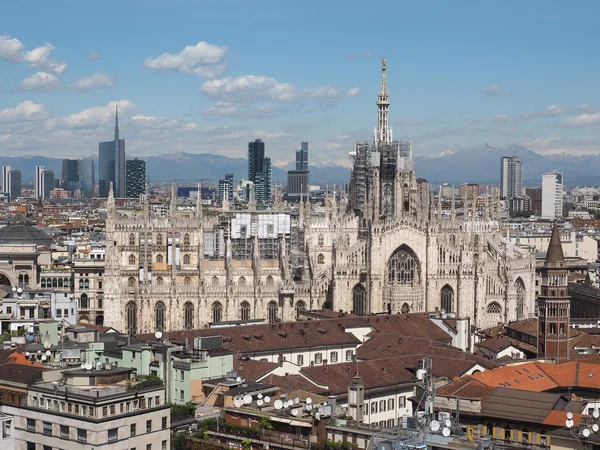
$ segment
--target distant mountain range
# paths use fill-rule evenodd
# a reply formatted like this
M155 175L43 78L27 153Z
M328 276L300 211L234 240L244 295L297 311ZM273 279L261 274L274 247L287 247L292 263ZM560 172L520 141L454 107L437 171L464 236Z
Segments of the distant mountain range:
M543 156L521 146L497 147L486 143L476 147L454 152L447 151L435 157L416 157L417 176L428 179L433 184L472 182L483 184L498 184L500 175L500 157L518 155L523 163L525 185L541 185L542 175L555 169L564 173L566 185L600 185L600 156L596 154L579 156L563 154ZM147 175L151 182L195 182L199 180L216 181L224 176L225 172L232 172L236 179L247 177L247 159L210 154L174 153L143 158L147 163ZM62 159L38 156L6 157L0 155L0 165L8 165L23 170L23 183L32 183L35 166L40 165L54 170L57 178L61 176ZM312 184L345 183L349 181L350 171L347 167L335 166L310 166ZM273 180L278 183L285 183L287 178L286 170L273 166ZM96 159L96 173L98 170L98 163Z

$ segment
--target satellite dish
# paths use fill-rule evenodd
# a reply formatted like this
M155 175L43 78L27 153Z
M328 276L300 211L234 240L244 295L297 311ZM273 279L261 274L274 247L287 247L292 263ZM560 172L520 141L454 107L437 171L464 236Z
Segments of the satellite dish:
M443 436L445 437L449 437L451 433L449 428L448 427L444 427L442 431Z
M307 397L305 401L307 405L310 405L312 403L312 399L309 397Z
M568 420L572 420L573 418L573 413L569 411L566 415Z
M85 369L85 363L86 362L82 363L80 367L82 368L80 369Z
M258 399L262 399L263 397L262 393L259 393L257 396Z
M42 361L46 361L47 360L47 356L46 355L42 355Z
M45 349L50 349L52 345L50 341L45 341L44 344L43 343Z
M88 371L92 369L93 367L93 366L92 362L89 361L85 363L85 370L89 370Z
M46 352L46 356L51 356L52 353L48 350Z
M583 437L588 438L591 434L591 433L590 429L586 428L585 427L582 431L582 433Z
M295 405L296 404L299 404L300 400L298 397L295 397L293 401Z
M30 356L30 352L26 351L25 354L26 357L29 357Z
M245 404L251 404L252 402L252 396L248 394L246 394L243 398L244 405Z
M592 430L595 434L596 433L600 430L600 426L598 424L594 423L592 426Z
M439 431L440 427L440 423L436 420L434 420L430 423L430 427L431 431L435 432Z
M306 407L306 408L308 411L312 410L312 406L311 404L307 404Z
M598 409L594 409L593 414L592 414L595 419L598 419L600 416L600 411Z
M242 381L241 377L238 376L236 379L236 382L241 382Z
M263 401L264 400L260 399L258 401L257 399L257 404L259 407L263 406Z
M17 290L17 293L20 294L23 292L22 288L19 287Z
M283 406L283 402L279 399L274 402L274 407L277 411L278 410L282 409Z
M155 334L156 339L159 340L162 338L163 334L161 331L156 331Z
M241 402L240 400L236 398L234 401L234 405L237 409L238 408L241 406Z
M450 428L452 424L450 419L446 419L444 423L445 425L445 427Z
M14 291L15 293L17 289L14 285L12 288L13 293Z
M270 399L271 400L269 396L265 396L264 398L264 402L267 404L270 403Z
M293 409L292 411L291 409L291 414L294 416L298 416L298 409Z
M567 419L569 420L566 420L566 427L568 428L572 428L574 426L574 422L575 421Z

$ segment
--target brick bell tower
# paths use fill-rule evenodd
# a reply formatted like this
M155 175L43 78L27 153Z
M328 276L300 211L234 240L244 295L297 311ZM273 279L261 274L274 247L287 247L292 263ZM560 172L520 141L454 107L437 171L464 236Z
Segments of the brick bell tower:
M568 272L566 266L558 227L555 222L542 271L541 293L538 297L538 357L553 358L558 362L565 362L569 360L570 311L570 298L568 294Z

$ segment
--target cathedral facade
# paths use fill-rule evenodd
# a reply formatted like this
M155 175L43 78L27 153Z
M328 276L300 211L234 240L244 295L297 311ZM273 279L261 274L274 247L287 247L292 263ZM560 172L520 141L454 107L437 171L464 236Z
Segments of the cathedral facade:
M174 190L168 213L154 213L146 204L133 216L117 210L111 193L107 201L105 293L105 324L125 332L135 333L199 328L220 323L260 321L273 322L295 320L299 310L328 308L358 314L420 312L442 310L451 315L471 318L472 325L481 328L533 316L535 307L535 259L500 237L499 199L495 191L483 198L451 198L450 203L419 189L412 152L412 143L393 140L388 124L389 103L384 59L381 87L378 98L378 122L373 141L354 144L352 174L348 191L327 198L324 206L312 207L309 202L293 208L283 204L277 195L270 210L258 211L251 200L246 211L230 211L227 200L222 207L204 211L199 200L195 212L177 210Z

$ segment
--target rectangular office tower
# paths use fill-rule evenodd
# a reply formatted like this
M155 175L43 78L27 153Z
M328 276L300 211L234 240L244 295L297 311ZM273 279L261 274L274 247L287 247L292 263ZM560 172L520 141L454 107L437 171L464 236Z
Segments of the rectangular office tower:
M265 144L259 138L254 141L248 143L248 180L254 182L255 196L256 202L269 202L272 197L272 190L271 186L272 180L272 172L271 159L265 156Z
M99 197L103 198L108 197L110 183L113 182L113 196L119 198L125 198L126 194L125 146L125 140L119 138L118 117L118 110L117 108L115 120L115 133L114 140L99 143Z
M145 193L146 171L146 162L136 158L135 159L126 161L126 198L138 198Z
M523 177L522 172L523 170L522 163L517 156L510 157L501 157L501 182L500 191L501 198L505 199L518 198L523 196Z
M547 219L554 219L562 217L563 213L563 173L553 172L551 173L543 174L542 187L542 206L541 217Z
M6 195L3 196L10 201L16 200L21 195L21 171L16 169L12 169L11 166L3 166L2 171L1 188L1 192Z
M50 199L50 193L55 187L55 175L53 170L47 169L42 170L42 195L41 199L47 200Z
M309 176L310 174L308 168L308 142L301 142L301 149L296 151L296 169L288 171L287 176L287 197L291 200L295 200L308 197L309 187L310 181Z
M35 199L39 199L37 200L43 199L43 176L44 166L36 166L35 170L34 179L34 193Z
M219 186L218 184L219 194L218 201L219 205L223 206L223 201L225 198L225 192L227 192L227 198L229 202L233 202L234 196L234 178L233 173L226 173L224 179L219 180Z
M62 164L62 174L61 178L64 190L71 192L75 197L78 191L81 197L92 198L94 194L95 183L94 162L92 158L86 158L84 159L63 159Z

